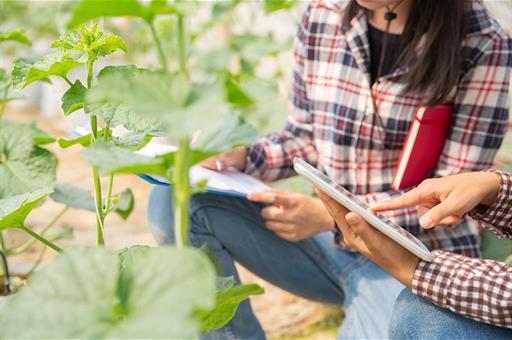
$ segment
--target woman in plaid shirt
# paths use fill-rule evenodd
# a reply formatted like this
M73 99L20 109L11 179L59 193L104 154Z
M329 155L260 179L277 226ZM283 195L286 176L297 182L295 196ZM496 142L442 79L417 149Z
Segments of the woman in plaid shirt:
M359 251L383 268L406 286L416 295L427 299L446 310L437 309L431 304L413 296L409 290L404 290L398 298L390 325L390 337L395 338L454 338L458 339L467 338L512 338L512 266L498 261L475 259L439 250L433 251L434 259L431 263L423 261L369 225L357 215L348 211L325 194L320 194L328 209L340 224L346 242L354 249ZM372 209L377 212L416 206L421 217L420 224L427 229L442 225L449 227L467 213L484 227L492 231L500 237L512 239L512 174L493 170L481 172L459 174L443 178L426 180L416 188L399 197L385 202L373 204Z
M249 148L239 148L215 157L203 165L211 168L234 167L267 181L272 181L294 176L292 161L295 156L302 157L369 203L402 194L391 190L391 183L404 141L418 106L454 102L453 123L434 177L491 167L506 130L508 121L508 87L512 62L510 42L498 24L490 18L480 2L460 0L359 0L355 1L319 0L310 3L300 23L294 49L295 61L288 123L282 132L271 134ZM278 191L250 195L247 200L208 194L195 194L190 203L190 240L196 247L208 243L219 256L224 266L224 274L238 276L234 264L235 260L264 279L290 292L315 301L343 306L346 315L338 335L345 338L376 338L386 336L391 313L396 299L403 285L365 257L332 241L334 222L320 200L304 195ZM439 249L472 257L479 257L478 224L465 218L452 228L420 229L416 209L408 208L388 213L388 217L416 235L431 249ZM169 190L155 189L150 197L149 224L158 242L173 242ZM206 337L235 338L263 338L264 334L247 300L238 309L232 321L217 331L209 333ZM391 8L397 16L388 26L384 17Z

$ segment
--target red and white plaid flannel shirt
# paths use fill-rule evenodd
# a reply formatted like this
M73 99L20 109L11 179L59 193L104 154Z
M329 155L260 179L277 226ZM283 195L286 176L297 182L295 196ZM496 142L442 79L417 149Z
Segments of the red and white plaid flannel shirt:
M475 259L436 250L434 254L435 258L433 262L420 261L413 278L412 289L413 293L423 297L438 305L475 320L503 327L512 328L512 266L498 261ZM489 229L501 237L512 239L512 175L501 172L495 171L501 178L501 187L496 202L484 213L470 213L482 226Z
M403 144L417 108L424 99L420 93L403 93L404 85L397 80L410 69L410 65L401 65L391 74L382 77L373 85L378 97L379 113L386 131L376 122L370 89L368 26L366 15L361 11L347 27L342 24L346 2L321 0L310 3L299 26L294 49L295 61L288 122L283 132L268 135L249 148L247 172L268 181L277 180L295 175L292 164L294 156L301 157L323 171L330 177L368 202L379 201L404 193L390 188ZM491 19L478 2L467 13L471 18L464 44L464 67L456 94L452 99L454 106L453 124L434 176L444 176L461 172L478 170L492 167L496 153L502 142L508 123L508 90L512 60L510 41L497 23ZM476 222L466 219L456 226L449 228L437 228L427 231L420 229L416 208L388 212L387 217L416 235L431 249L441 249L474 257L479 257L479 232Z

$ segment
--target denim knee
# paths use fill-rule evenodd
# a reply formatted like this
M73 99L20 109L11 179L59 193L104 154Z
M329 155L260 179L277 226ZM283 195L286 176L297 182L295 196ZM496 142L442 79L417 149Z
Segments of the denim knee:
M395 303L389 325L389 337L395 339L402 339L410 337L410 330L421 326L421 324L429 324L428 318L432 314L428 313L425 313L425 305L421 298L418 297L413 294L410 289L406 288L399 295Z

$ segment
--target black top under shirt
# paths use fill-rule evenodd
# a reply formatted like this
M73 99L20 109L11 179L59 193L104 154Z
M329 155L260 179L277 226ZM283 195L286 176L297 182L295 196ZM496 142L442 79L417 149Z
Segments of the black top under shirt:
M385 32L378 29L369 24L368 27L368 35L370 50L370 67L371 83L373 84L377 79L381 53L383 46ZM387 75L393 72L396 65L395 65L400 53L399 48L401 35L388 33L387 47L382 69L382 71L379 77Z

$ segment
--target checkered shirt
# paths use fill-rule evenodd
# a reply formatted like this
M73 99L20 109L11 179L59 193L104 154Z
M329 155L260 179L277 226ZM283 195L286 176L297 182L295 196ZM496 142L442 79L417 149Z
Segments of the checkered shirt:
M367 18L363 12L356 15L349 25L342 25L346 2L321 0L310 2L301 21L295 41L294 52L295 60L288 121L284 131L266 136L248 149L248 165L246 172L267 181L277 180L295 175L292 162L297 155L315 166L337 182L369 203L384 200L404 193L391 190L391 184L403 145L416 110L425 99L421 93L403 93L404 84L399 82L400 77L410 70L411 65L401 65L390 74L380 77L373 86L378 98L378 104L382 125L378 125L371 99L370 68ZM493 167L496 153L502 142L508 123L508 92L512 63L510 39L479 3L475 2L467 14L471 19L463 45L464 60L457 92L450 98L454 105L453 123L438 165L432 176L441 176ZM469 218L450 228L437 228L427 231L420 228L416 208L388 212L386 217L416 235L431 249L441 249L474 257L479 257L479 234L477 224Z
M512 266L498 261L474 259L437 250L434 252L435 258L433 262L420 261L413 278L412 289L413 293L430 300L435 304L475 320L503 327L512 328ZM512 175L496 171L500 175L502 185L496 201L485 213L474 212L469 214L474 218L484 227L489 229L501 237L512 238Z

